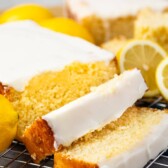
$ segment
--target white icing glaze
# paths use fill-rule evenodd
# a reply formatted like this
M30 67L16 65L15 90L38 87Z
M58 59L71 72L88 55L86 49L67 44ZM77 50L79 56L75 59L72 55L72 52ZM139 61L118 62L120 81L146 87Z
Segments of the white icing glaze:
M141 168L145 166L149 160L153 159L163 150L168 146L168 115L166 114L162 116L164 117L163 118L159 124L153 127L148 136L144 137L144 139L132 149L114 158L109 159L105 160L100 163L99 164L100 168L112 168L110 167L117 168Z
M105 18L114 18L131 15L136 15L139 10L149 7L157 11L161 11L168 7L168 1L166 0L67 0L67 6L69 6L70 10L77 18L79 20L83 18L92 15L96 15Z
M22 21L5 24L0 26L0 47L1 45L0 54L0 81L4 83L12 86L18 90L23 90L26 84L32 76L47 70L55 70L63 68L66 65L71 63L75 61L79 61L85 63L93 62L98 61L104 61L107 63L114 58L113 54L102 49L82 39L69 36L51 31L47 29L42 28L33 22L29 21Z
M124 72L124 73L97 87L90 93L66 105L61 108L50 113L42 117L48 124L51 128L54 134L55 142L55 146L56 150L59 145L68 146L75 140L84 135L97 129L101 128L112 121L113 121L120 117L128 107L132 106L137 100L143 96L147 88L143 78L139 70L135 69L133 70Z

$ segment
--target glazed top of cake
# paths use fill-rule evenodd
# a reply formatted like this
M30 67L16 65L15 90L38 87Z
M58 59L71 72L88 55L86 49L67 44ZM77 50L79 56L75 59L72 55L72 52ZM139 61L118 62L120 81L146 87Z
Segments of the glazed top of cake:
M108 63L114 58L113 54L97 47L94 45L81 39L54 32L47 29L42 28L33 22L29 21L20 22L9 23L0 26L0 44L1 48L0 53L0 57L1 61L0 66L0 81L13 87L18 90L23 90L25 86L29 79L35 75L45 71L52 70L61 70L64 66L77 61L84 63L94 62L99 61L104 61Z
M73 14L79 19L92 15L94 15L106 18L114 18L126 16L131 15L136 15L139 10L146 8L151 8L154 10L158 11L162 11L168 7L168 1L166 0L67 0L67 5L69 6L72 13Z

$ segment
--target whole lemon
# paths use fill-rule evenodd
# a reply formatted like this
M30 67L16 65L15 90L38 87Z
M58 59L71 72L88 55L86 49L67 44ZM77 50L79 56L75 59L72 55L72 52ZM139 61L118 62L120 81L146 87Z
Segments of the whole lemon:
M40 25L44 27L52 30L58 32L66 34L73 36L79 37L84 39L90 42L94 43L94 40L90 33L88 32L86 28L79 24L74 21L74 20L66 18L53 18L51 19L50 19L40 22Z
M11 21L24 20L32 20L36 22L39 22L43 20L48 19L52 17L53 17L52 13L46 8L42 6L35 4L22 4L9 9L4 12L0 17L0 23L11 22Z
M6 98L1 95L0 96L0 136L1 134L0 143L0 152L1 152L8 148L14 138L16 134L17 129L18 115L14 110L11 104Z

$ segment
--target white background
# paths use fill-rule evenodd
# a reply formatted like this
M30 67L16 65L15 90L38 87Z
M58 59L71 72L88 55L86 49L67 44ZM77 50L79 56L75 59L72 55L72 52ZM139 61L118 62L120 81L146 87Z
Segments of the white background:
M17 4L24 3L34 3L32 2L37 3L47 6L60 5L63 3L63 0L0 0L0 9L4 9L8 8Z

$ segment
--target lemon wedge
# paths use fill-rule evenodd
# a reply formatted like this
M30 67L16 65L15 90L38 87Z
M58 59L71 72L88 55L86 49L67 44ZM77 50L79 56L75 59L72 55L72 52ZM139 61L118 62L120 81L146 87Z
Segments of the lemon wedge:
M17 129L18 115L14 110L11 104L6 98L1 95L0 96L0 136L1 134L0 143L0 152L1 152L8 148L14 138L16 134Z
M166 100L168 100L168 58L164 59L158 66L156 72L156 79L158 87L160 91Z
M84 39L92 43L94 43L94 40L90 33L88 32L86 28L79 24L74 21L74 20L66 18L52 18L54 19L49 19L41 22L40 24L41 26L52 30L58 32L73 36L79 37Z
M52 13L46 8L42 6L34 4L22 4L9 9L4 12L0 17L0 23L11 22L11 21L24 20L32 20L36 22L39 22L43 20L48 19L52 17L53 17Z
M145 40L130 40L117 54L117 59L119 63L120 71L123 72L123 71L131 69L136 68L140 69L143 76L147 84L149 89L146 93L145 96L151 97L156 95L160 93L159 92L156 82L155 77L156 69L158 65L167 55L166 51L160 47L160 46L155 43L151 41Z

